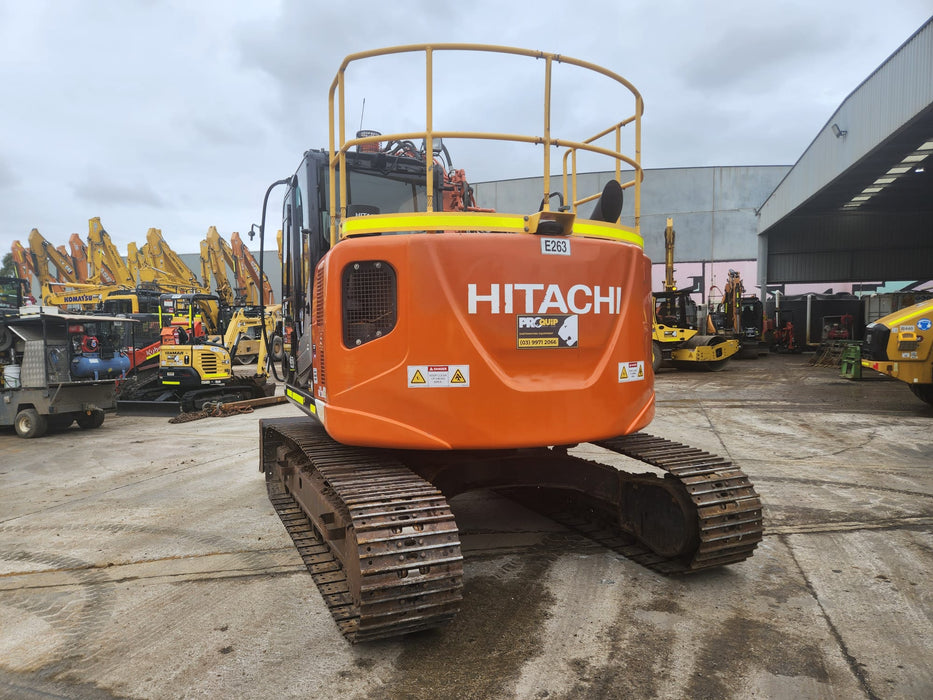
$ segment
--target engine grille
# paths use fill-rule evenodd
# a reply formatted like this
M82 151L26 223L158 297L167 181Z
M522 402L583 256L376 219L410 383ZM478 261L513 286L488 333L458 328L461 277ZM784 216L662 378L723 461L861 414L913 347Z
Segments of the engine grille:
M201 354L201 368L204 373L211 374L216 374L218 371L218 354L213 352L206 352Z
M346 346L350 348L356 347L386 335L395 327L397 320L397 280L395 271L390 264L384 261L360 261L349 264L344 268L342 276L343 339Z
M883 325L871 323L866 328L865 335L865 339L862 345L862 355L864 358L879 361L888 359L887 354L887 347L890 336L890 329Z
M312 324L316 329L315 334L312 338L317 358L319 372L316 382L322 385L326 385L325 343L325 321L324 308L325 276L323 263L320 263L315 272L314 291L314 302Z

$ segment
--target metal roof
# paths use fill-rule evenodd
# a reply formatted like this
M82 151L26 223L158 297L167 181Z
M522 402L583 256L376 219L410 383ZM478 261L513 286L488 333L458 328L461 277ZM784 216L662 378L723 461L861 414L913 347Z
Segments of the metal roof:
M768 283L921 279L933 277L933 49L933 21L932 17L849 95L827 121L808 148L759 210L759 235L766 239L767 259L765 272Z

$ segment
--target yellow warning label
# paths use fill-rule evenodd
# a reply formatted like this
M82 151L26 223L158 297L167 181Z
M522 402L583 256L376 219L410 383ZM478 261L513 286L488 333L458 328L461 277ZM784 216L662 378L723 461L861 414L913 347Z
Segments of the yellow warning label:
M640 363L637 374L638 377L643 377L644 375L643 367Z
M461 371L457 369L450 381L451 384L462 384L467 383Z
M628 378L628 375L625 367L623 365L621 368L619 380L624 380Z
M410 384L425 384L426 382L419 369L415 373L411 379Z

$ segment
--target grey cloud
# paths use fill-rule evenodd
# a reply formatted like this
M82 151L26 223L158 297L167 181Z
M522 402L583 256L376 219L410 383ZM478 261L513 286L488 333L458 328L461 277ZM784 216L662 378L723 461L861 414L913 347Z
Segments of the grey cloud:
M159 208L165 206L166 202L147 184L123 182L114 180L106 180L91 178L73 186L73 191L77 198L91 204L102 206L137 205Z
M7 189L13 187L18 183L19 179L14 172L11 166L4 159L0 159L0 189Z
M820 55L839 51L847 41L832 26L813 24L810 17L786 17L775 22L764 21L756 25L723 26L709 35L703 46L696 48L681 65L681 76L690 87L700 90L740 90L758 92L767 92L773 89L775 83L781 84L801 78L801 68L818 60Z

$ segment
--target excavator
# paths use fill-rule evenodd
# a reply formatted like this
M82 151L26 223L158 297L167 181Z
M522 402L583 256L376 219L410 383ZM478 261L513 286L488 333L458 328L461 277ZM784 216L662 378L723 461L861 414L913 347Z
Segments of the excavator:
M466 44L429 44L378 49L345 57L330 87L329 148L307 151L294 175L272 183L265 194L259 232L262 251L269 196L283 186L283 319L292 332L283 366L286 397L306 415L260 420L260 463L270 499L343 635L352 643L382 639L442 625L456 616L462 600L463 556L450 498L473 489L500 489L569 526L577 527L649 568L667 574L695 572L739 562L751 556L762 536L762 502L744 472L725 458L643 432L654 416L651 271L640 230L642 97L629 81L609 70L568 56L510 47ZM434 128L433 56L453 51L542 65L544 104L541 129L532 135L444 131ZM360 63L408 53L424 59L424 130L388 134L361 131L346 137L346 81ZM543 146L543 189L524 211L496 212L478 207L463 171L452 168L447 147L453 139L482 139L513 149L518 142ZM570 98L552 94L552 70L588 72L611 86L597 97L616 91L634 106L631 114L590 137L563 138L551 132L550 105ZM599 191L578 191L577 154L607 158L615 174ZM576 455L571 447L586 442L641 463L634 473ZM563 149L563 185L551 190L551 150ZM634 157L621 152L622 132L634 137ZM633 198L632 214L621 221L625 193Z
M198 410L208 403L233 401L271 396L276 385L267 381L265 345L257 340L244 340L244 331L255 323L239 308L228 325L224 337L209 336L206 317L219 301L215 294L190 293L186 294L163 294L160 299L161 344L158 350L159 360L157 373L120 386L117 410L124 414L150 414L169 415ZM233 373L232 358L237 355L240 344L253 343L245 352L254 352L257 358L257 372L251 376L240 376ZM279 309L273 308L267 318L268 330L274 326L274 314Z
M745 294L744 284L738 271L730 269L722 293L721 301L716 305L716 310L708 314L707 321L708 331L717 333L727 338L739 341L739 357L754 359L763 354L767 354L767 344L764 340L764 321L763 304L757 296ZM712 288L708 298L713 299Z
M677 290L674 279L674 247L676 234L673 227L673 220L668 217L665 232L665 274L664 291L653 293L654 307L654 317L652 333L652 368L656 372L665 360L680 369L698 368L713 371L722 371L730 358L739 351L739 342L716 334L704 335L699 334L696 305L691 298L691 290Z
M862 347L861 366L907 383L914 395L928 404L933 405L933 299L896 311L868 325Z
M263 284L259 284L259 266L246 249L236 231L231 236L231 244L227 242L212 225L201 245L201 258L202 276L207 281L212 275L221 306L220 310L224 327L229 329L232 324L240 335L235 338L237 350L232 359L239 364L254 364L257 360L257 349L262 335L271 333L277 339L271 354L277 360L281 359L281 333L276 326L280 320L279 305L274 304L271 287L265 275L261 276ZM227 271L228 266L233 272L236 286L231 285ZM262 318L261 309L264 305L269 318ZM233 347L234 343L228 340L227 347ZM255 272L249 269L250 263L255 267ZM258 289L263 289L264 293L260 295Z

